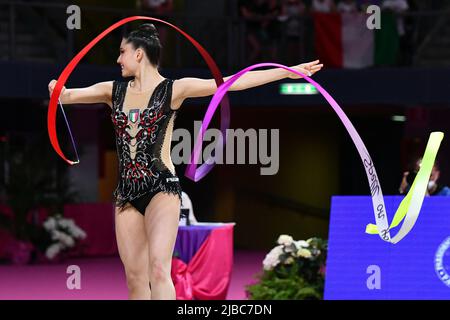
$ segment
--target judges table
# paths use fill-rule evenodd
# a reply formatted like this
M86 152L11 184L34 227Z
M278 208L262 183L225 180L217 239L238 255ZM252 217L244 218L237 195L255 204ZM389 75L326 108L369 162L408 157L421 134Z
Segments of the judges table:
M211 299L223 300L226 298L231 276L233 261L233 232L235 223L199 223L191 226L179 226L172 262L172 277L176 291L177 299L184 300L213 300Z

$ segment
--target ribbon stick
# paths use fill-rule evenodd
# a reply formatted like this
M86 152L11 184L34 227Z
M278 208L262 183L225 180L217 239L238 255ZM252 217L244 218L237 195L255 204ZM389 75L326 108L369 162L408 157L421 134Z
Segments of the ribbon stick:
M342 109L329 93L316 82L307 76L298 71L280 64L272 63L262 63L253 65L244 69L237 73L220 86L214 95L209 105L200 130L187 171L192 178L197 181L207 174L212 168L214 164L207 160L199 169L192 159L197 159L201 149L202 138L211 120L214 113L222 98L231 86L235 82L244 74L254 69L261 67L278 67L301 76L318 90L334 110L347 130L357 149L362 161L370 187L371 192L373 209L376 223L376 229L372 225L367 228L371 232L378 233L382 240L387 242L396 243L402 239L412 228L418 217L422 202L425 195L424 188L424 184L428 182L429 174L443 136L441 132L431 133L429 145L425 154L421 171L417 176L413 185L408 195L399 207L393 221L398 224L404 217L405 221L401 229L395 238L391 239L385 204L380 183L373 162L365 145L351 122Z
M77 160L75 161L71 161L71 165L79 163L79 158L77 150L72 133L65 113L61 102L59 98L58 100L59 104L64 118L66 123L71 140Z
M191 42L201 55L207 64L218 86L223 83L223 77L216 63L210 55L196 40L179 28L163 20L145 16L134 16L125 18L117 22L102 32L87 45L69 62L60 75L55 86L49 102L47 121L48 130L50 141L55 151L68 163L72 165L78 163L77 161L72 161L66 158L66 157L60 148L56 132L56 119L57 103L63 86L74 69L83 57L102 39L112 31L121 26L129 22L136 20L148 20L162 23L171 27L180 33ZM228 97L225 97L221 104L221 119L220 128L223 135L224 135L229 125L230 114Z

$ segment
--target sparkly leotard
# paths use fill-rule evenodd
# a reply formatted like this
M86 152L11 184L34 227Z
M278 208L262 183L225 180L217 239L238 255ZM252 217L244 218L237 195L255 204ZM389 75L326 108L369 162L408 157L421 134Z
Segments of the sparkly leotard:
M113 194L117 206L123 208L128 201L144 215L146 206L157 192L161 192L178 195L181 202L181 187L170 157L170 145L174 122L177 112L171 108L171 103L173 80L163 79L155 88L148 101L148 106L142 109L132 103L132 107L124 108L125 100L130 100L127 95L128 83L113 81L112 110L111 116L116 135L116 142L119 164L119 183Z

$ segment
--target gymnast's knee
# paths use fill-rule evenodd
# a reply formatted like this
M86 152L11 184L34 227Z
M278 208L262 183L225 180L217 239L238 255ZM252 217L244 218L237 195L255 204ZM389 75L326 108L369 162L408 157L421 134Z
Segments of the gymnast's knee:
M170 280L171 280L171 262L167 263L162 261L158 259L151 259L149 269L149 274L150 282L154 284L156 283L163 282Z
M149 278L147 274L141 272L127 271L126 274L127 286L129 290L132 290L137 288L149 286Z

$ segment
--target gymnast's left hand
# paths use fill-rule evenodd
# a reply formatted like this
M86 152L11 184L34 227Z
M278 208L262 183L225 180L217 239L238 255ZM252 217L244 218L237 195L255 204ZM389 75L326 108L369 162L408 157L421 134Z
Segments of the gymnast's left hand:
M323 66L323 64L318 63L320 62L319 60L315 60L315 61L304 63L291 67L291 68L304 74L308 76L313 76L316 72L320 71ZM291 72L290 71L288 77L292 79L297 79L302 77L292 72Z

